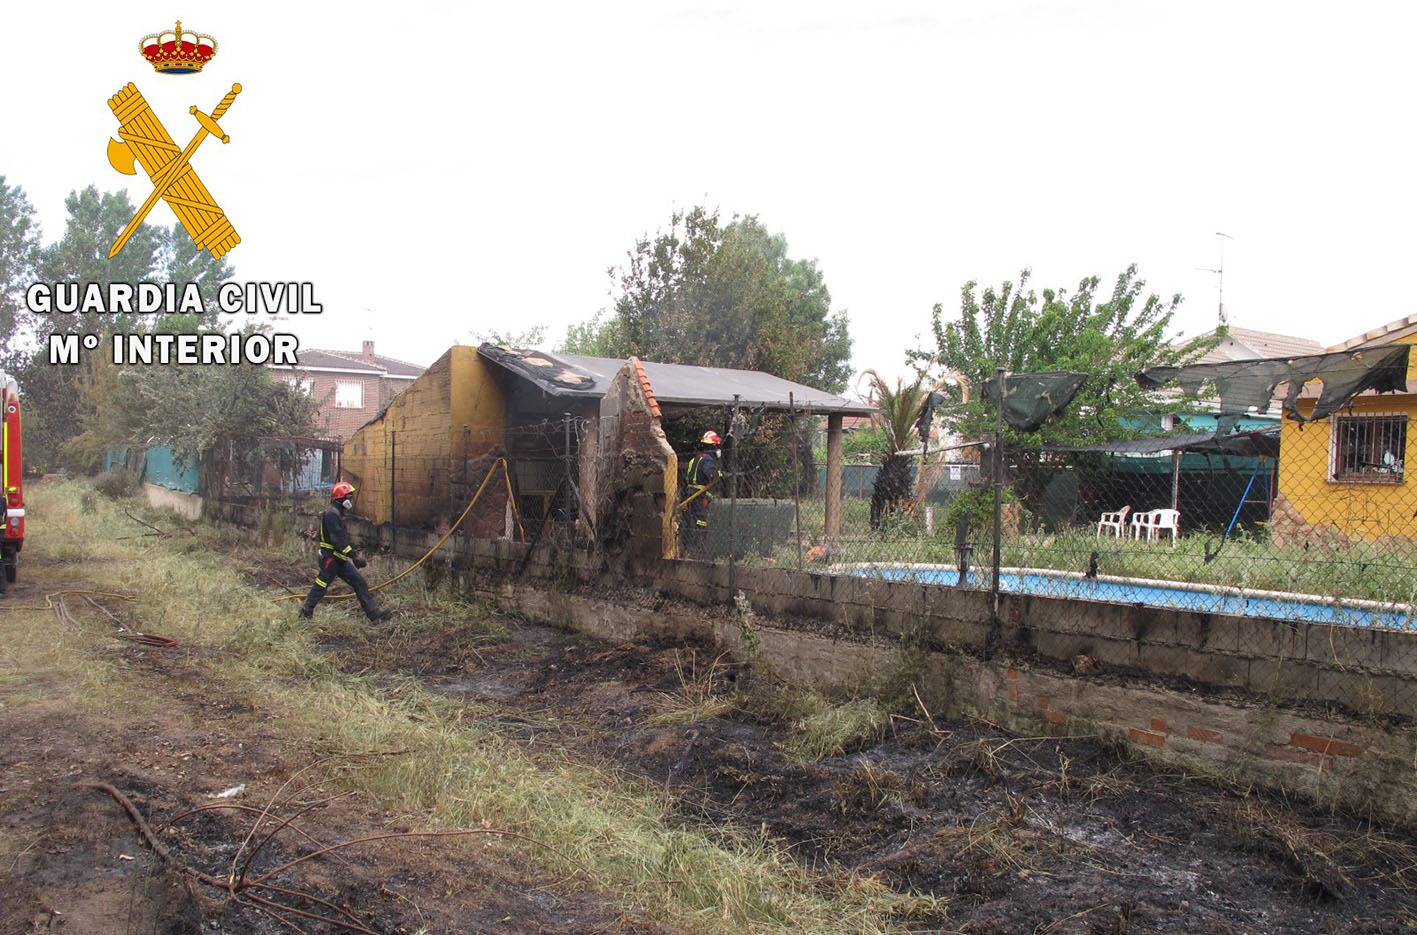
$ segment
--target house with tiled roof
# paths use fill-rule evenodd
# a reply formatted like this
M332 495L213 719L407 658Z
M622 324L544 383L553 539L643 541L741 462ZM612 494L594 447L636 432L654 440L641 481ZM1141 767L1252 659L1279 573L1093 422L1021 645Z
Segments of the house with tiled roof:
M1314 339L1246 328L1230 326L1214 348L1190 363L1206 364L1232 361L1316 355L1324 352L1324 347ZM1147 431L1170 431L1182 424L1193 432L1213 431L1217 428L1218 396L1197 400L1204 412L1177 417L1173 416L1163 417L1158 425L1147 426ZM1276 427L1281 418L1280 398L1275 398L1266 412L1246 414L1239 419L1236 427L1244 432ZM1173 397L1179 395L1179 390L1172 390Z
M1414 444L1409 422L1417 415L1417 353L1410 356L1405 392L1382 394L1369 390L1353 398L1351 403L1322 420L1302 426L1286 418L1282 428L1278 493L1273 530L1281 541L1376 539L1395 536L1417 539L1417 491L1404 471L1408 453ZM1417 315L1411 315L1368 330L1329 347L1327 351L1354 351L1397 344L1417 344ZM1305 386L1296 405L1303 414L1312 413L1321 385L1316 381Z
M1324 353L1324 347L1313 339L1231 326L1217 345L1195 362L1200 363L1215 363L1234 360L1302 356Z
M359 352L322 349L303 349L298 352L299 363L295 366L271 366L274 376L304 391L319 402L318 426L322 437L341 441L349 437L384 408L425 371L425 367L375 353L373 340L365 340Z

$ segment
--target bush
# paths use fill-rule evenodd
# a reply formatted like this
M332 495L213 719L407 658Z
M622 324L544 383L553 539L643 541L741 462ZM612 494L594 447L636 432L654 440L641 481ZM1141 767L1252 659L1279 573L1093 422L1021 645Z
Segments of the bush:
M124 470L100 473L93 480L94 487L103 495L115 500L135 496L141 488L140 478L135 472Z
M955 494L946 507L943 532L952 535L956 524L962 514L969 517L969 538L976 539L991 537L993 526L993 487L981 487ZM1001 493L1001 504L1003 508L1003 523L1005 531L1009 531L1011 526L1016 530L1030 521L1030 514L1023 507L1020 499L1011 487L1004 487Z

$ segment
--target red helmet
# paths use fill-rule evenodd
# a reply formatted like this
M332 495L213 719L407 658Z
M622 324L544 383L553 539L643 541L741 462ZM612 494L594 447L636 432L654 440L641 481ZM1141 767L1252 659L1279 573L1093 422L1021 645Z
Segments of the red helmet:
M330 495L332 500L340 500L352 496L355 492L355 487L351 484L347 482L340 482L335 484Z
M700 440L701 444L708 445L717 446L721 444L721 438L716 432L709 430L704 433Z

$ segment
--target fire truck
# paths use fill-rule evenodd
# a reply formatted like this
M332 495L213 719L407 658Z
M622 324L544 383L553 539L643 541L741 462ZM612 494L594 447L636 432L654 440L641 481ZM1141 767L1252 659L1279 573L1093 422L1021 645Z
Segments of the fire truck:
M22 481L20 409L18 387L16 380L0 371L0 403L4 404L0 412L3 422L0 426L0 496L4 497L7 509L7 524L0 542L0 559L7 582L13 583L16 579L18 554L23 545L25 521Z

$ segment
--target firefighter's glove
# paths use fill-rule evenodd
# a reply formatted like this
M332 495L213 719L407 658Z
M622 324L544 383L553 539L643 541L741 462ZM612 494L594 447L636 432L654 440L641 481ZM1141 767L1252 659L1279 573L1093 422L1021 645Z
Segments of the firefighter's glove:
M352 556L352 560L355 567L361 569L367 566L368 563L362 553L355 551Z

